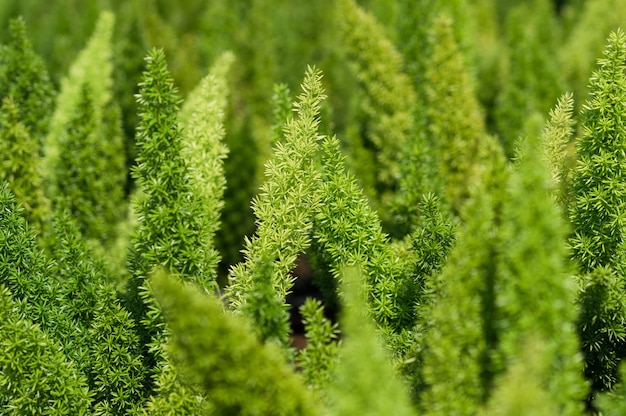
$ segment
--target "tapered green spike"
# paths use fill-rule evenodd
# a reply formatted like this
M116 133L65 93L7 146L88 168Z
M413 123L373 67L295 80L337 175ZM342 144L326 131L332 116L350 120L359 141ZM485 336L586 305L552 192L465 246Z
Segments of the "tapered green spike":
M395 373L381 339L377 333L375 324L368 312L366 283L357 266L342 268L342 292L344 296L344 304L342 324L343 332L339 358L332 379L329 392L331 404L330 415L380 415L384 414L405 415L414 415L415 413L409 401L405 387Z
M576 141L577 161L571 180L571 199L569 216L572 226L572 235L569 241L573 260L578 264L581 275L588 276L590 281L583 280L583 289L579 301L585 307L580 324L583 351L586 357L585 373L592 382L594 391L608 389L616 382L618 362L624 356L626 337L622 329L613 325L613 320L622 318L610 316L623 310L623 275L626 271L625 252L626 198L623 191L623 184L626 180L626 125L620 121L625 117L626 87L626 34L620 29L610 34L603 56L598 62L598 67L589 80L590 94L582 108L582 136ZM593 287L608 289L607 296L595 297ZM609 282L610 278L619 281Z
M151 288L163 310L172 333L168 353L186 380L201 389L210 399L213 414L220 415L238 414L243 415L275 414L280 415L316 415L313 398L298 375L286 364L282 351L273 343L263 344L258 341L247 320L228 312L218 300L195 287L163 272L156 272L150 281Z
M246 241L244 252L245 261L231 270L228 294L234 308L242 311L258 325L272 326L259 330L263 339L274 339L286 346L288 342L289 328L286 321L287 317L285 299L293 284L293 277L288 275L295 265L297 256L310 246L314 216L319 204L319 189L320 174L316 164L316 157L322 137L318 132L321 103L326 98L322 84L322 73L318 68L308 67L302 85L302 90L293 105L294 117L288 118L283 128L284 140L276 143L273 156L266 164L267 181L263 184L258 195L253 201L252 208L257 218L257 229L255 235Z
M8 181L18 201L24 205L26 219L41 233L45 230L50 213L50 201L45 196L43 162L41 156L44 143L44 137L48 128L53 107L53 87L41 58L36 55L30 42L26 36L26 26L22 17L9 22L9 30L11 37L7 45L0 49L0 154L4 155L0 168L0 180Z
M120 111L113 97L113 37L115 17L111 12L102 12L90 39L71 65L68 75L61 80L61 87L46 139L45 152L45 165L48 185L47 194L54 206L70 211L84 237L106 248L110 247L117 236L115 225L124 219L126 212L125 191L127 174Z

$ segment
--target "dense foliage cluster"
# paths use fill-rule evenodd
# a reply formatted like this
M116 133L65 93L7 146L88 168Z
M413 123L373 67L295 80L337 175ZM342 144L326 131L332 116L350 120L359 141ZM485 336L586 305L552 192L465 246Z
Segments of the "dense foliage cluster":
M321 0L312 2L164 0L98 1L77 9L70 0L0 2L0 193L0 415L549 415L622 414L626 406L626 157L626 34L617 24L626 21L626 6L618 0L475 0Z

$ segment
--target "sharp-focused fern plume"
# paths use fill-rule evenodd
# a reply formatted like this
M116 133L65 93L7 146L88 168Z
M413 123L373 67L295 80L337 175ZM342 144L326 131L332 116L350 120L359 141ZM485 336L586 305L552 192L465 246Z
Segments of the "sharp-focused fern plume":
M137 98L140 110L140 122L137 133L138 157L134 175L140 187L141 193L134 207L139 223L132 242L129 264L131 278L128 284L127 305L137 325L146 369L153 376L158 377L161 364L160 345L163 340L163 325L160 313L146 287L146 278L155 267L163 267L178 274L183 278L197 283L209 291L215 289L214 261L210 261L210 231L207 227L201 196L194 194L188 167L182 156L182 136L177 124L180 102L161 50L152 50L146 59L147 65ZM145 383L149 393L152 380L148 378ZM151 342L155 348L147 347Z
M37 415L47 414L52 415L72 414L79 415L90 415L90 399L86 379L63 354L63 348L23 314L12 298L11 293L4 285L0 285L0 318L2 322L0 329L0 412L4 414Z
M288 316L284 298L293 284L292 279L288 274L294 266L297 256L308 248L310 244L314 213L319 203L318 185L320 176L315 159L321 137L318 132L320 105L325 97L321 82L321 72L314 68L308 68L302 86L302 92L294 105L295 117L287 120L284 129L284 142L277 142L273 157L266 164L267 181L261 188L260 193L253 203L253 209L257 218L257 234L247 241L244 251L245 262L235 267L231 273L230 299L234 306L256 321L262 339L275 339L286 344L289 331L287 323ZM266 329L261 322L272 323L273 330Z
M624 308L624 247L626 201L623 186L626 179L626 126L621 121L626 111L626 35L620 30L610 35L607 46L598 68L590 78L590 95L582 110L582 136L576 143L578 158L572 178L572 199L570 213L573 234L570 240L573 257L580 267L580 273L589 277L584 279L580 301L583 308L580 325L583 348L586 359L586 375L591 379L594 389L608 389L615 383L617 376L617 365L623 355L626 334L622 312Z

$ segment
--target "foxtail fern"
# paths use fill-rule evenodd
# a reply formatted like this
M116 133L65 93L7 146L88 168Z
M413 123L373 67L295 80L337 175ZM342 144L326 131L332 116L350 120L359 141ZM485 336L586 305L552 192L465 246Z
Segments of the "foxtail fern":
M106 246L110 245L115 235L115 224L121 220L125 213L124 192L126 176L125 160L121 132L120 115L112 96L113 80L113 41L114 17L110 12L103 12L91 38L74 62L67 77L61 81L61 90L57 98L57 105L52 119L45 149L46 165L49 176L49 197L62 209L67 209L74 216L80 231L88 239L97 241Z
M201 389L210 399L208 405L212 415L257 415L261 414L290 415L314 415L313 398L298 375L289 368L280 349L273 343L261 344L246 320L225 310L218 300L188 283L183 283L161 272L155 274L151 281L154 291L172 332L171 342L168 346L168 352L184 376L184 380Z
M48 219L50 208L49 200L45 197L43 167L41 156L44 140L52 110L53 88L41 58L36 55L30 42L26 36L26 27L22 18L10 21L9 28L11 37L9 43L0 49L0 154L4 154L0 169L0 180L8 181L17 200L25 206L24 215L39 233L44 230L44 224Z
M525 347L528 343L538 343L542 345L535 358L543 367L541 375L536 375L535 380L543 389L561 415L582 415L586 386L582 376L583 363L579 351L579 342L576 330L577 311L575 307L577 288L570 270L566 267L567 253L565 242L566 229L561 213L550 196L552 184L549 180L547 169L542 159L542 150L537 139L529 138L524 144L518 171L511 175L507 185L508 194L503 206L501 231L503 247L496 285L499 351L503 366L524 365Z
M315 299L307 298L300 310L303 320L307 342L307 347L299 351L298 358L298 365L302 368L302 372L307 383L317 391L323 391L331 379L332 373L337 361L339 328L336 323L332 323L328 318L324 316L324 309L322 303Z
M426 414L441 415L447 414L472 415L487 401L498 368L493 359L493 352L497 344L496 311L496 286L498 278L497 260L501 240L499 225L502 200L502 188L505 183L504 155L494 139L484 141L485 147L482 151L479 180L470 189L470 196L460 213L462 222L455 245L452 249L444 266L433 282L435 293L431 295L432 307L427 309L424 321L427 325L422 354L417 357L422 364L416 381L425 383L414 387L421 395L421 406Z
M146 59L146 68L137 98L139 107L140 122L136 139L139 150L136 169L132 172L141 189L141 194L135 204L134 208L138 221L136 232L132 238L129 262L130 279L126 296L126 304L137 324L146 369L153 373L147 377L156 376L161 370L162 361L160 344L163 340L163 324L160 312L147 288L146 276L157 266L177 273L184 279L194 281L207 290L212 291L215 285L214 274L211 269L215 264L208 261L211 255L206 246L210 235L206 227L205 213L200 196L195 195L188 168L182 156L182 136L177 124L180 100L166 65L164 53L160 50L152 50ZM147 393L151 392L153 380L147 378L144 383Z
M213 274L212 280L216 278L217 264L219 260L219 254L214 247L213 240L220 223L220 213L223 207L223 198L225 183L223 160L227 157L228 150L224 143L225 130L224 125L225 112L228 96L227 75L234 62L234 56L230 53L225 53L215 64L208 75L204 78L196 89L190 93L179 113L179 120L182 131L182 144L181 153L189 167L190 173L190 182L194 193L202 202L204 208L206 233L206 249L209 254L207 260L208 269L207 274Z
M86 335L89 340L90 366L89 379L93 394L94 412L99 415L120 415L132 414L142 402L143 386L143 366L140 353L139 338L136 331L135 323L130 314L121 304L114 286L106 282L100 282L97 289L97 301L93 310L93 319Z
M338 11L341 21L342 40L345 46L352 70L364 91L364 98L361 105L366 117L363 128L365 132L364 137L356 137L350 138L357 142L349 146L355 157L353 164L357 176L362 182L366 193L376 208L381 208L387 203L398 184L400 173L400 153L414 133L413 124L413 113L416 103L416 96L410 79L403 71L404 62L401 55L386 36L383 28L374 17L366 12L352 0L340 0L338 4Z
M42 146L45 133L47 132L53 107L53 86L41 57L36 54L31 43L27 37L27 29L24 19L18 18L10 21L9 26L10 41L0 49L0 99L9 98L14 102L18 110L19 119L29 130L31 135L36 139L37 147Z
M585 373L592 382L594 390L609 389L617 381L617 367L626 350L626 331L623 311L626 307L623 276L626 271L624 252L625 245L626 201L623 185L626 181L626 126L621 121L626 113L626 35L621 29L610 34L603 58L598 61L598 68L590 78L590 94L582 109L582 136L576 143L578 158L572 177L572 200L570 206L570 218L574 232L570 240L573 258L579 265L581 274L585 276L582 280L582 292L579 300L584 309L580 319L582 346L586 361Z
M231 271L230 299L234 307L251 317L267 319L277 325L272 332L260 325L258 329L262 339L274 338L286 344L289 329L287 325L287 311L284 300L293 283L288 273L294 267L297 256L309 247L314 213L319 203L318 185L320 176L316 166L315 156L318 151L320 136L318 132L320 104L325 97L322 86L320 70L308 67L302 86L302 91L294 105L295 117L288 119L284 129L285 142L277 142L273 156L266 164L267 181L262 185L260 193L253 202L253 210L257 218L257 234L246 241L244 252L245 262L238 265ZM266 306L272 305L273 312L261 310ZM259 298L260 293L268 295Z
M325 260L329 264L335 279L341 279L340 272L342 265L358 265L366 278L372 316L389 337L393 338L405 328L412 324L413 300L406 305L398 301L404 281L401 273L403 264L394 255L387 235L383 232L377 213L370 207L362 189L358 185L355 178L347 171L345 161L336 138L327 138L322 145L322 166L321 201L315 219L315 241Z
M516 142L518 138L539 134L538 127L534 121L547 112L562 90L562 72L554 56L559 41L560 23L556 18L552 2L548 0L533 0L519 4L509 12L506 21L506 39L508 55L502 83L496 102L494 114L496 124L503 146L508 157L513 157Z
M571 170L574 159L573 152L571 148L572 140L574 133L575 120L573 118L574 102L572 93L566 93L558 99L556 107L550 110L549 119L544 128L542 135L542 141L544 149L544 157L548 166L552 180L555 185L553 192L557 201L565 207L568 207L568 192Z
M381 339L378 335L375 324L368 312L366 282L367 278L359 273L358 268L353 267L342 269L342 291L345 301L342 317L343 336L339 359L330 388L331 404L330 414L339 416L360 415L378 415L389 414L410 416L414 414L406 389L395 373Z
M63 347L47 334L36 324L25 315L4 284L0 284L0 347L0 414L37 415L87 415L91 414L90 404L90 396L85 376L78 371L73 362L65 356Z
M474 91L474 85L465 58L454 37L453 23L448 17L440 16L433 22L430 34L430 41L433 46L433 50L427 66L425 91L428 138L433 145L433 151L437 165L438 174L444 186L444 202L448 204L454 213L458 214L463 203L468 196L468 186L475 179L481 143L486 132L479 104Z
M34 231L23 217L23 206L16 201L7 184L0 184L0 283L6 286L10 291L27 318L33 322L42 326L44 330L53 329L61 317L54 317L55 313L59 313L60 284L51 272L52 264L38 247Z

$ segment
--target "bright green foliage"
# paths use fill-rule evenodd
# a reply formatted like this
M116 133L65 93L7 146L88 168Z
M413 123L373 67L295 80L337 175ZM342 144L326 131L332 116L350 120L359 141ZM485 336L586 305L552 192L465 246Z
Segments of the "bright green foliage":
M611 416L620 416L626 413L626 391L624 391L625 383L621 382L610 392L607 392L599 395L595 403L600 410L602 415ZM620 367L620 380L626 380L626 375L625 368L622 364Z
M485 134L485 127L468 68L454 38L452 22L448 18L440 17L435 19L430 33L433 52L427 67L425 92L426 96L426 109L428 136L432 144L438 172L444 186L444 202L450 205L453 212L458 214L463 202L467 197L468 185L474 181L476 174L475 170L479 156L480 143Z
M209 254L207 260L208 269L206 273L214 273L212 279L216 279L217 264L219 260L219 255L213 246L214 235L220 224L219 218L223 205L223 198L225 183L223 161L226 157L228 150L223 142L225 134L224 125L225 110L228 96L227 74L234 62L234 56L226 52L216 63L210 72L201 82L197 89L191 92L180 111L179 120L182 131L182 156L188 164L190 172L190 180L194 195L201 199L204 207L206 236L206 249Z
M423 225L415 230L409 237L416 259L415 270L416 276L421 277L431 275L439 271L446 262L447 255L455 240L456 226L451 219L447 217L441 212L440 201L438 197L431 193L423 196L418 208L421 216Z
M431 193L444 196L444 184L440 170L440 161L437 151L440 147L439 138L431 134L429 128L431 122L428 110L432 96L433 70L432 61L437 50L439 40L431 34L437 21L443 15L451 18L450 30L458 47L457 53L464 58L465 72L475 72L469 52L469 28L468 24L470 8L464 0L400 0L400 9L398 20L399 35L397 40L398 48L403 52L406 70L413 82L417 98L416 107L413 111L414 125L414 133L402 150L400 169L400 186L396 192L394 204L395 213L394 221L405 227L388 230L394 238L409 234L416 226L420 226L422 220L419 216L418 207L424 195ZM480 50L488 49L485 44L481 44ZM486 21L481 20L481 25L486 25ZM480 89L477 94L485 92Z
M67 212L55 213L54 224L56 242L52 249L56 262L53 271L60 281L59 301L63 306L62 317L56 324L54 334L64 347L66 356L87 376L90 388L93 392L93 408L97 414L123 415L139 401L142 370L137 336L132 319L127 311L123 309L102 265L93 260L91 252L85 245L77 228L72 222Z
M484 410L479 413L486 416L508 416L512 415L523 416L550 416L559 415L582 414L581 412L573 413L560 410L553 398L545 388L545 380L558 374L551 372L551 363L545 351L546 347L543 342L533 339L529 339L519 347L521 354L515 362L511 363L504 376L497 382L492 397ZM578 403L579 408L582 403Z
M134 13L144 46L152 46L162 48L170 62L169 69L185 93L191 90L202 77L204 70L199 55L196 37L177 33L178 22L173 21L164 15L164 11L158 0L136 0L133 5L138 10ZM193 26L193 21L198 15L198 11L188 10L189 15L184 18L186 25ZM182 1L183 5L179 10L184 10L187 6ZM177 16L179 20L183 16ZM181 34L185 39L181 39Z
M397 299L402 282L397 273L401 265L394 261L387 235L383 233L378 216L370 207L362 189L358 186L355 179L348 173L336 138L327 138L322 145L322 158L323 172L321 188L321 199L315 220L315 238L329 263L334 276L339 279L342 265L359 265L367 279L368 289L370 293L370 306L376 322L383 327L399 329L405 324L402 307L408 305L399 305ZM410 304L407 309L412 309Z
M299 351L297 359L298 365L302 368L302 373L308 385L319 391L325 389L331 379L331 375L336 364L338 351L338 346L337 339L339 335L339 328L324 316L324 312L323 305L317 300L308 297L300 309L304 324L307 341L307 347Z
M623 278L624 268L624 212L626 208L623 185L626 180L626 130L622 121L626 96L626 35L620 30L610 35L603 59L599 60L599 67L590 80L590 96L583 107L582 116L582 136L576 143L578 159L572 178L572 201L570 207L570 219L573 226L573 235L570 240L573 258L578 262L581 274L585 276L581 282L582 291L579 299L582 309L579 325L585 359L585 374L591 380L594 391L610 388L616 381L619 360L624 356L626 337L623 319L626 302Z
M563 223L561 214L550 197L550 184L547 170L542 158L542 150L537 139L529 138L525 143L517 174L511 175L507 188L508 196L503 204L501 235L503 247L495 288L498 321L500 361L506 366L518 364L522 365L527 343L536 340L544 344L542 350L537 352L535 358L545 369L534 378L561 415L582 414L586 388L582 375L583 367L575 325L578 313L575 308L576 283L565 266L567 257L565 238L567 230Z
M518 138L540 133L533 130L533 114L544 115L553 104L554 100L561 94L563 84L560 69L554 57L559 39L559 25L554 14L552 0L535 0L521 3L508 13L506 27L506 36L509 56L506 62L507 66L504 72L499 95L496 100L495 115L495 123L507 156L512 157L514 153L515 143Z
M105 129L115 130L117 120L104 120L100 129L96 118L92 93L85 84L80 94L80 99L74 113L75 117L70 120L58 141L59 154L54 173L55 193L52 197L59 209L68 210L76 222L82 234L88 239L110 243L115 236L116 229L112 225L122 219L124 205L122 195L125 178L123 160L119 154L113 155L114 151L120 152L120 147L114 144L116 139L120 140L119 131L113 136L104 133ZM110 121L110 125L103 124ZM113 140L112 144L106 141Z
M274 123L272 129L272 144L284 140L284 133L283 129L286 124L288 119L293 116L292 107L292 100L290 88L285 84L274 85L274 92L272 97L273 105L273 113Z
M67 209L74 216L80 231L86 238L109 245L115 236L115 228L111 226L121 220L125 213L124 192L126 172L119 111L112 99L113 68L112 63L112 39L114 18L111 13L103 12L93 35L70 69L68 77L63 79L46 144L46 164L50 177L49 198L62 209Z
M361 142L350 152L357 152L353 165L358 178L362 178L365 191L376 207L391 197L390 193L397 187L400 171L399 154L413 134L413 111L416 104L416 98L410 78L403 72L403 59L374 17L363 10L352 0L340 0L339 5L339 14L342 26L342 36L346 51L354 73L365 93L360 105L366 117L363 137L353 139ZM357 153L362 153L366 159L361 161ZM367 180L367 175L373 175L372 180ZM372 167L370 161L375 162Z
M94 412L98 415L127 415L141 403L143 369L140 355L139 342L134 323L130 314L120 304L113 286L102 282L98 287L97 296L97 302L93 310L93 317L91 325L87 333L90 349L90 384L93 391Z
M427 142L424 130L419 130L406 144L401 154L400 177L399 184L392 203L392 213L391 224L387 228L392 237L399 238L406 236L416 227L420 225L424 219L419 216L419 205L423 197L435 192L439 193L442 189L437 180L438 174L435 168L435 163L432 157L432 146Z
M48 139L52 143L47 143L48 157L54 158L58 156L55 146L56 139L61 136L64 129L75 113L81 98L81 90L85 83L91 91L94 103L95 119L101 120L106 105L110 103L112 98L112 75L113 69L112 56L113 50L111 45L115 19L114 15L110 12L102 12L92 35L87 44L75 60L69 71L69 75L61 80L61 89L57 98L56 108L50 124Z
M574 195L570 215L574 233L571 243L574 258L579 262L582 273L589 273L599 266L613 266L621 270L623 266L624 213L626 209L626 200L623 189L623 184L626 180L626 129L626 125L620 121L625 114L626 90L626 35L620 30L610 35L603 59L599 60L599 67L590 80L590 95L583 108L582 115L582 123L583 135L577 142L578 159L572 179L572 190Z
M63 346L71 346L66 354L74 362L81 371L88 373L89 361L88 355L91 342L88 332L92 322L99 295L98 288L105 278L105 273L102 265L98 264L92 259L91 254L85 245L77 228L71 219L67 211L54 213L54 233L56 241L52 248L54 257L56 261L52 270L59 281L59 297L58 301L63 307L63 317L56 323L55 336Z
M252 274L250 284L250 289L245 294L245 302L239 306L239 310L254 324L255 331L260 340L264 341L269 340L277 341L284 346L288 346L288 339L290 332L288 306L285 297L277 294L274 271L276 266L269 261L258 258L252 266L251 270ZM291 280L291 275L286 278Z
M450 217L442 212L440 200L433 194L428 194L423 197L417 209L422 220L422 225L418 227L407 237L406 241L410 244L411 254L408 262L409 268L406 272L410 277L407 281L404 293L403 300L408 305L413 304L414 324L411 335L415 338L404 355L403 371L410 375L414 395L418 394L424 383L422 379L422 372L424 345L423 338L427 332L431 322L430 316L442 283L438 276L442 267L446 264L448 255L456 240L457 224L452 221Z
M550 111L549 118L544 128L542 135L542 141L544 149L544 158L548 166L552 180L556 186L553 192L557 201L563 206L567 207L568 203L568 190L571 170L574 160L574 156L571 147L574 130L575 121L572 114L574 107L573 95L570 93L566 93L559 98L555 108Z
M0 49L0 154L4 155L0 168L0 179L9 182L11 188L16 197L25 207L25 214L30 223L41 231L49 213L49 202L45 197L43 190L43 179L40 153L43 145L43 139L51 114L53 90L42 60L35 53L26 36L26 28L23 19L15 19L9 25L11 36L10 42Z
M90 398L85 377L76 369L71 360L66 358L60 345L49 337L42 329L25 316L20 307L12 298L11 292L2 284L0 284L0 357L0 413L20 415L90 415Z
M495 205L491 194L481 184L474 191L476 196L468 200L463 211L464 226L460 230L458 240L439 278L438 290L430 315L429 329L424 338L425 348L422 371L425 384L420 405L426 414L439 415L473 415L488 397L494 374L491 352L496 342L495 313L495 288L496 272L494 265L499 241L497 231Z
M437 17L443 14L450 17L454 21L453 30L456 43L461 45L460 49L465 53L470 46L470 32L468 23L474 9L483 6L468 7L467 1L459 0L398 0L398 13L396 26L398 30L396 42L405 59L407 71L413 80L419 97L423 94L423 86L426 81L425 75L429 57L432 53L432 49L435 45L429 39L429 31ZM480 21L483 28L491 22L485 21Z
M31 131L20 119L20 111L13 99L5 97L0 108L0 154L4 155L0 167L0 179L8 182L18 201L22 203L25 209L25 215L30 223L38 230L42 230L49 214L49 202L45 196L43 185L43 177L41 173L40 139L34 136Z
M189 170L182 156L182 137L177 124L180 102L161 50L152 50L146 59L147 64L138 98L140 120L136 139L139 150L136 167L133 173L142 191L134 207L139 224L133 237L129 263L130 279L128 283L127 305L138 327L144 362L148 371L160 372L160 345L163 335L163 325L159 310L145 287L145 279L155 267L162 267L177 273L185 279L194 281L207 290L214 289L215 281L209 260L212 253L206 249L210 239L201 195L194 195L194 183L190 178ZM145 385L150 392L150 386L146 380ZM154 346L148 350L151 342Z
M294 266L297 256L309 247L314 211L318 204L319 196L317 190L320 175L315 165L315 158L321 137L318 132L320 104L325 97L321 82L321 72L314 68L308 68L302 86L302 92L294 106L296 116L288 120L284 130L285 141L276 143L273 157L266 164L267 181L262 186L259 194L253 202L253 209L257 219L257 234L246 242L244 253L245 261L232 270L229 291L230 300L236 309L242 310L254 320L263 318L267 322L286 322L286 308L276 303L284 304L284 299L292 284L292 279L288 274ZM286 325L280 324L273 333L267 333L263 338L274 338L286 344L288 334ZM257 310L265 303L279 316L264 316L273 312ZM254 298L255 304L246 306ZM258 296L270 296L262 300Z
M171 415L191 415L210 414L210 403L204 399L202 395L197 393L198 388L192 388L181 383L180 371L172 363L167 353L167 346L163 354L166 358L157 383L157 392L151 396L147 403L140 409L139 414L147 416L158 415L166 416Z
M50 271L51 265L37 245L35 232L29 227L24 218L22 205L17 203L7 184L0 184L0 283L4 285L9 289L28 319L41 326L45 330L52 329L63 316L55 316L56 308L60 290L58 282L51 275Z
M342 322L343 339L338 362L331 385L331 405L330 414L335 415L413 415L414 411L411 406L406 389L395 373L390 360L376 331L375 325L367 311L366 281L360 281L367 276L362 276L356 268L343 269L342 283L341 287L345 300Z
M573 89L576 102L582 102L587 97L589 76L595 67L597 57L602 53L608 34L623 25L626 18L626 3L620 0L586 0L577 12L574 26L565 43L559 49L558 57L559 66L569 84L568 89Z
M621 276L608 267L598 267L593 272L582 277L580 283L581 291L578 301L580 305L579 329L581 341L581 348L585 357L585 375L590 380L594 391L606 390L612 387L618 380L618 369L619 361L624 355L624 346L626 342L626 286Z
M591 95L579 120L572 96L582 105L589 71L610 28L624 20L626 3L620 0L317 0L312 2L201 0L103 0L76 8L73 0L0 1L0 163L0 237L0 329L0 414L194 415L211 414L412 414L407 393L422 413L442 415L577 414L584 412L585 374L593 388L585 410L622 411L619 363L626 354L626 299L623 186L626 35L615 33L590 83ZM309 347L291 351L287 297L303 257L309 261L313 282L323 293L323 303L309 300L302 309ZM308 62L324 69L324 90L316 70L307 71L302 95L291 94ZM60 95L53 121L52 84L34 50L45 56ZM152 52L142 79L142 52L153 43L168 52L169 70L162 52ZM539 144L540 124L560 90L570 90L551 112ZM218 277L223 284L230 271L232 285L224 299L215 299ZM325 312L343 311L343 337ZM31 48L22 20L8 21L21 13L33 26ZM359 267L361 276L341 273L345 264ZM506 160L521 134L515 164ZM148 279L157 268L185 283L159 276ZM574 156L574 119L581 135ZM173 78L187 100L182 110ZM138 115L132 99L139 80ZM52 225L48 197L56 210ZM124 179L135 164L133 182ZM212 62L208 77L199 79Z
M26 24L22 18L17 18L9 22L10 41L0 49L0 99L10 98L17 108L19 119L35 140L37 149L43 144L43 136L47 130L53 105L53 87L42 59L35 53L31 44L26 35Z
M313 410L313 399L298 376L286 365L282 352L271 343L262 346L253 334L253 330L246 321L225 311L219 301L189 284L185 284L158 272L151 280L151 285L172 331L171 341L168 345L168 353L181 372L186 382L203 390L210 399L214 409L210 414L221 415L262 415L266 414L283 415L308 415L317 414Z
M141 120L137 134L139 153L136 167L133 173L143 192L135 207L140 225L133 239L133 254L131 258L131 269L135 282L141 284L149 272L156 266L162 266L179 273L186 279L194 280L207 289L212 288L214 282L209 280L210 271L206 269L207 253L205 249L207 230L203 228L205 224L203 208L194 194L189 177L189 170L181 155L182 139L177 124L179 99L166 65L163 51L153 49L146 59L147 65L138 99Z

